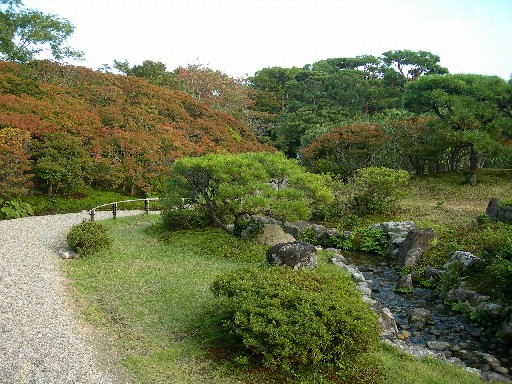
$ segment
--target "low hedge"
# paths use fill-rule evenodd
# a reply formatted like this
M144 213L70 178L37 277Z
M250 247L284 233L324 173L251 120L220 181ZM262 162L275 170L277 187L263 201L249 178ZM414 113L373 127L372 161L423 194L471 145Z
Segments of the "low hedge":
M297 271L286 267L255 267L230 272L217 277L211 288L215 296L221 298L225 328L230 334L235 336L243 346L248 357L254 358L265 367L285 372L299 371L319 366L334 368L338 371L354 367L359 358L372 349L378 339L378 323L375 315L362 300L360 295L349 276L330 269Z

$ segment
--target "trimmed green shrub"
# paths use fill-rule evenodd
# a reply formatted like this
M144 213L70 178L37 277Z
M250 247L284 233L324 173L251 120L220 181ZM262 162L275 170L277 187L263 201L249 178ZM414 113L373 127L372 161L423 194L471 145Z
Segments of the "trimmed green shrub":
M409 178L409 174L403 170L395 170L383 167L369 167L356 170L352 187L353 193L350 205L351 209L358 213L363 214L384 213L396 209L398 202L403 195L403 188L408 184Z
M359 357L371 350L378 340L378 323L375 315L362 300L349 275L329 269L296 271L286 267L263 267L238 270L218 276L211 287L216 297L220 297L223 304L224 322L226 329L240 341L247 353L264 366L278 371L289 372L297 372L320 365L335 368L339 371L346 371L355 367Z
M95 222L85 221L81 223L73 226L67 236L67 242L70 247L82 256L86 256L103 250L109 249L113 241L108 236L106 228L102 224Z
M164 228L170 231L204 228L212 225L212 221L206 210L198 206L193 207L171 207L162 212L162 219Z

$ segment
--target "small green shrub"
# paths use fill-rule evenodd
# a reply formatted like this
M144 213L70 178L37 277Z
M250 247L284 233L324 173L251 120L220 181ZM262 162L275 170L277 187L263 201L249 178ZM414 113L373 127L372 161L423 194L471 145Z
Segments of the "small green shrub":
M171 207L162 212L163 227L170 231L204 228L212 225L211 219L205 210L199 207Z
M357 170L354 177L352 202L350 203L351 209L360 214L369 214L389 212L397 208L398 202L404 193L403 188L408 184L409 178L409 174L403 170L395 170L383 167L370 167Z
M227 330L241 341L248 356L252 356L266 367L283 372L295 372L321 365L335 367L340 370L351 368L359 356L372 349L378 339L378 323L375 316L364 303L349 276L330 269L298 271L285 267L261 267L238 270L218 276L211 287L216 297L221 297L224 310L224 323Z
M68 245L82 256L86 256L103 250L109 249L113 241L108 236L106 228L102 224L95 222L85 221L81 223L73 226L67 236Z
M260 221L256 220L253 216L247 216L240 220L235 224L233 234L238 237L241 237L241 235L244 230L248 230L250 233L250 237L256 237L262 234L264 230L264 224Z
M450 264L444 273L440 276L440 280L439 280L437 289L440 294L444 296L453 288L459 285L461 277L462 266L462 262L455 262Z
M5 219L10 220L33 215L34 213L33 207L27 203L14 200L2 201L4 200L0 199L0 219Z
M358 249L359 250L369 253L375 253L381 255L386 255L387 251L389 247L390 243L389 239L385 236L384 231L380 228L376 228L372 229L360 229L356 231L356 236L361 239Z

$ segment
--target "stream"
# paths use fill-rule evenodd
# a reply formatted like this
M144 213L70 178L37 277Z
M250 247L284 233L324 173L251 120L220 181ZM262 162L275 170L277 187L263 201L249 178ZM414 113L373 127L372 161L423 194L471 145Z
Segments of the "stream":
M410 337L406 338L405 343L427 347L428 342L436 341L449 343L449 347L442 348L442 352L447 358L454 357L458 358L467 366L478 369L484 372L494 372L512 379L512 344L502 339L496 338L493 330L483 328L477 323L470 320L468 316L464 316L445 305L443 299L432 290L415 285L413 293L409 294L398 293L394 291L398 275L389 258L363 253L344 251L343 255L349 264L355 265L363 274L366 280L371 280L372 298L379 301L391 311L395 318L399 331L406 331L410 333ZM426 328L420 330L410 328L408 319L409 315L414 308L425 308L431 312L432 317Z

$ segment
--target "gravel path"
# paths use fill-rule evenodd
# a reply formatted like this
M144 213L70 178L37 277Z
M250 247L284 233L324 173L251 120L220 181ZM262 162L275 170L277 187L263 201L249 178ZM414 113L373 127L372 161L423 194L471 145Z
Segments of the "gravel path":
M78 213L49 216L31 217L0 222L0 384L46 383L92 383L97 384L123 382L113 371L98 368L98 357L96 348L92 348L86 325L82 324L66 300L65 281L59 271L59 258L57 251L66 247L65 237L70 227L88 217L87 213ZM97 219L111 217L111 212L97 212ZM133 215L141 212L135 211L120 211L117 215Z

